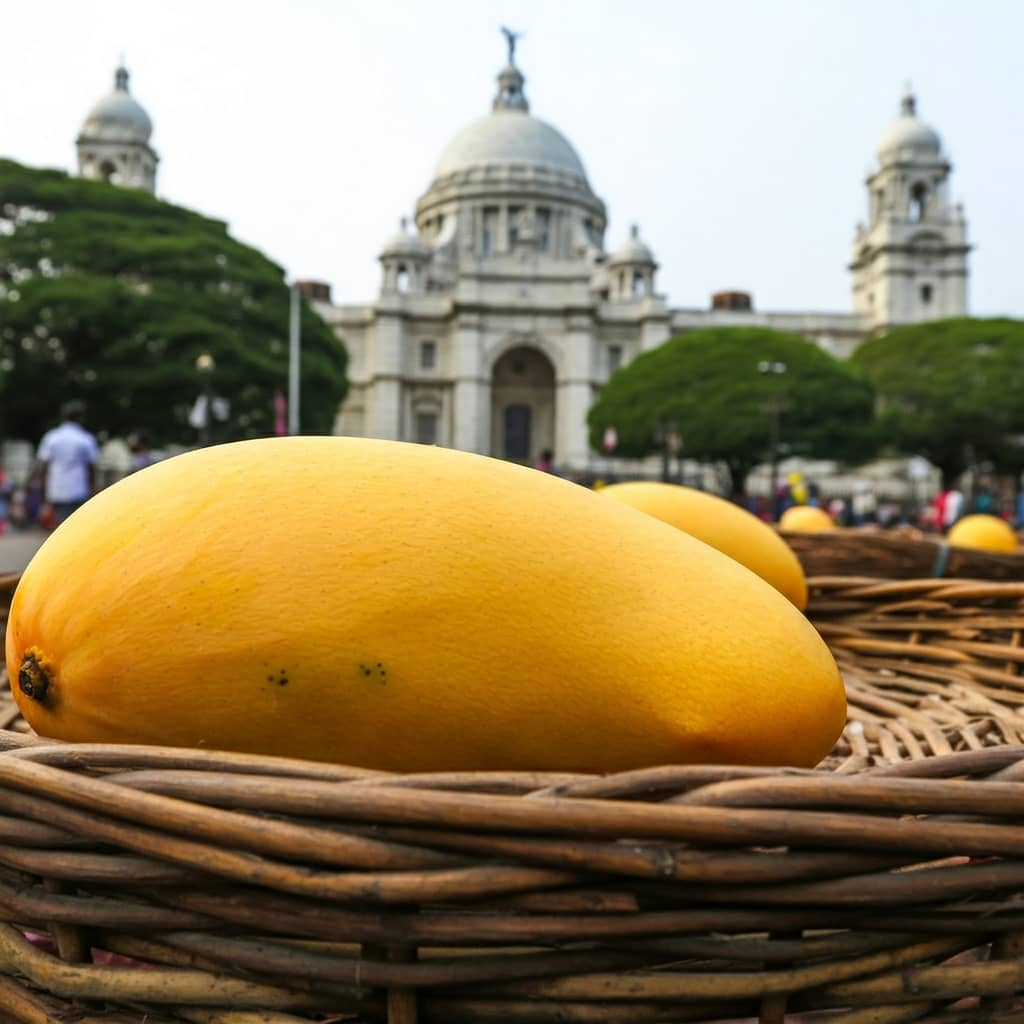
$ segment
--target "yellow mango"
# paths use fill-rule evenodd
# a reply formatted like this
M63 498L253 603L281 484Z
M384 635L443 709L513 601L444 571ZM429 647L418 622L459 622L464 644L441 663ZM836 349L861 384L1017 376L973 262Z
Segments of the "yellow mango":
M950 545L967 548L1007 553L1016 552L1018 548L1018 540L1016 532L1004 519L982 512L961 517L948 531L946 539Z
M473 454L396 442L334 437L294 437L237 442L181 455L143 470L99 493L54 532L27 567L13 600L5 653L16 697L28 722L38 733L67 740L168 744L288 755L403 771L513 769L611 771L680 761L813 765L829 751L845 722L845 694L835 662L811 624L769 584L721 553L654 518L556 477Z
M768 525L740 506L707 492L669 483L646 481L631 481L603 487L601 494L619 500L682 530L738 561L771 584L801 610L806 608L808 596L805 575L797 556L785 541Z
M779 521L779 529L797 532L820 532L836 530L836 524L825 510L817 506L801 505L794 505L784 510Z

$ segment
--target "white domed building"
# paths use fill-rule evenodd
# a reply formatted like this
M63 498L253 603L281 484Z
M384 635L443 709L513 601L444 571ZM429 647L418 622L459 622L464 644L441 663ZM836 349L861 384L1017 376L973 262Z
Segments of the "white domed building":
M586 413L604 382L619 366L677 334L713 326L765 326L803 335L842 359L865 338L899 324L967 315L967 229L962 208L949 201L950 164L936 132L917 117L915 99L908 91L877 149L878 169L868 176L869 224L857 226L852 263L852 312L757 312L747 292L723 291L713 296L710 308L671 307L656 289L657 260L635 226L609 250L605 248L606 211L577 152L560 131L531 114L510 34L509 63L500 73L491 111L461 130L441 153L432 181L415 206L414 225L406 221L380 251L381 285L376 301L362 305L334 305L324 282L303 282L301 287L348 348L350 389L335 426L338 433L445 445L530 464L549 448L559 470L581 474L596 467L587 436ZM79 174L153 191L158 157L150 144L153 123L128 90L128 71L118 67L113 91L92 108L77 140Z
M154 192L158 157L150 142L153 126L144 108L130 95L128 86L129 74L124 65L116 69L113 90L97 102L87 115L76 142L79 176L100 179L116 184Z
M373 306L319 306L349 348L351 390L337 424L341 433L438 443L531 464L548 448L562 467L584 467L589 462L585 415L602 383L622 362L670 337L670 314L663 297L655 294L655 259L636 235L610 258L605 253L606 206L592 188L580 156L557 129L530 114L521 71L511 62L500 73L491 112L463 129L441 153L432 182L415 207L415 236L404 227L381 251L382 287Z
M869 334L903 322L966 314L966 229L961 210L950 210L947 196L949 168L936 134L916 117L912 96L904 98L902 115L886 133L879 148L879 170L868 179L872 224L857 229L852 313L756 312L747 292L720 292L709 309L672 308L656 290L657 260L636 229L609 251L605 247L606 208L592 187L580 155L557 129L531 114L522 73L509 54L490 112L466 127L443 150L430 185L416 204L414 233L406 223L381 252L381 292L372 306L316 304L349 349L350 392L336 423L338 433L440 444L531 464L550 448L561 471L583 472L595 466L587 435L586 414L601 386L616 368L674 335L715 325L763 325L804 335L842 358Z

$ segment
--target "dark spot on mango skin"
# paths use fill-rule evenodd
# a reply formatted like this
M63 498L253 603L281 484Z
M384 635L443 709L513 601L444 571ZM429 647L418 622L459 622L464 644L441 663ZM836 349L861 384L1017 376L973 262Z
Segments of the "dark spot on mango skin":
M386 680L387 673L381 662L377 662L373 668L367 664L360 663L358 667L360 671L365 678L369 678L372 676L376 676L378 680L382 685L386 685L387 679Z
M50 675L33 653L26 653L19 670L18 679L19 688L27 696L41 704L46 704L51 681Z

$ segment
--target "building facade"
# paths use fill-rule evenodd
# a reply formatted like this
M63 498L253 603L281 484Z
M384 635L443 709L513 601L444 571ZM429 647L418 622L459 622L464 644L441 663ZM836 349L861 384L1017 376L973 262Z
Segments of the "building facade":
M709 308L673 308L657 289L657 260L635 226L620 244L606 249L606 206L593 189L578 153L556 128L532 115L510 35L508 56L489 113L464 128L444 149L411 224L404 220L380 253L380 292L373 301L358 305L333 303L327 284L303 281L302 288L348 349L350 390L336 422L337 433L444 445L530 464L550 449L560 470L583 473L594 467L585 417L601 386L618 367L678 334L715 326L765 326L805 336L839 358L847 357L864 338L895 325L967 314L967 228L962 208L949 203L949 161L934 130L919 119L909 91L877 148L878 167L867 177L868 223L857 226L852 259L852 310L848 312L758 312L747 293L719 292ZM157 155L150 145L151 120L128 93L126 69L116 71L114 90L90 111L77 142L80 174L154 190Z
M712 326L759 325L803 335L843 359L866 337L896 324L966 314L967 246L963 210L948 203L949 165L935 132L917 118L912 95L903 98L901 114L886 132L878 149L878 168L867 180L870 223L858 227L853 254L853 308L849 313L758 312L744 293L722 293L708 309L672 308L656 288L657 260L636 229L611 252L605 246L606 207L592 188L578 154L559 131L531 114L522 73L509 56L489 113L462 130L443 151L431 183L416 204L414 225L403 224L381 253L381 291L375 302L362 305L317 304L350 352L350 392L337 421L338 433L435 443L531 464L548 448L560 468L581 473L594 465L585 416L602 385L618 367L675 335Z

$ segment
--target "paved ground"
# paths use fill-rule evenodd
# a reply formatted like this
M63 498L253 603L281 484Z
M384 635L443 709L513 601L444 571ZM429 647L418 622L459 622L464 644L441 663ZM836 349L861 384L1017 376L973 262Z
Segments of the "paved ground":
M22 571L47 535L45 532L36 530L26 531L13 531L9 530L0 537L0 576L10 571Z

